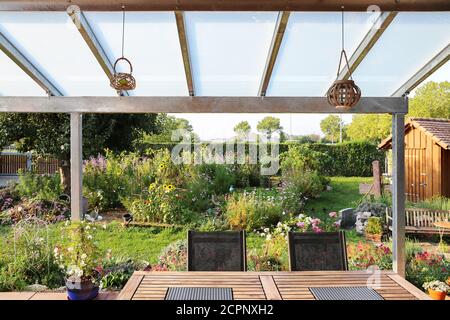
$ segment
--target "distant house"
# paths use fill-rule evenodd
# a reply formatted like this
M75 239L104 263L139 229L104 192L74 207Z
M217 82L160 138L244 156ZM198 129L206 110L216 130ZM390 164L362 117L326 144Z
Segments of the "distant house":
M405 125L405 165L406 191L408 200L413 201L417 201L429 198L436 195L440 195L450 197L450 120L446 119L416 118L410 118ZM391 148L392 136L389 136L380 143L378 147L386 150Z

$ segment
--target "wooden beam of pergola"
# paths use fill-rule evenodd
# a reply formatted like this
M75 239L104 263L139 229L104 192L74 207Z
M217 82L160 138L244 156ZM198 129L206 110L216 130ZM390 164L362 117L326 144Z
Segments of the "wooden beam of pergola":
M330 105L325 97L134 97L11 97L0 97L0 112L71 113L193 113L327 113L407 113L407 105L403 97L363 97L357 105L349 111L340 110Z
M433 73L448 61L450 60L450 43L441 51L429 61L409 79L399 88L391 95L394 97L399 97L409 93L421 83L425 80Z
M40 1L20 0L0 0L0 10L35 11L64 11L70 5L78 5L83 11L120 11L123 4L130 11L175 11L179 10L186 11L340 11L343 5L346 11L366 11L376 5L383 11L446 11L450 10L450 2L446 0L331 0L223 0L74 0L69 2L68 0L44 0Z
M108 78L111 79L114 73L113 65L107 56L105 51L98 40L90 25L82 11L79 10L79 8L72 6L67 11L67 13L73 22L87 45L97 61ZM128 95L128 91L123 91L123 95Z
M183 11L175 11L175 15L178 33L179 40L180 44L184 67L188 90L190 96L194 96L195 94L191 63L188 43L186 31L185 20Z
M352 55L349 60L349 68L344 67L340 72L338 76L338 80L348 80L350 73L353 73L367 55L372 48L384 32L394 19L398 12L382 12L369 31L365 36L355 51Z
M268 87L270 82L271 77L282 42L287 25L290 14L287 10L279 13L276 24L274 33L267 60L263 73L262 79L259 90L259 96L265 96Z
M49 95L57 96L61 96L63 95L59 89L55 85L19 50L0 32L0 49L20 68L32 79Z

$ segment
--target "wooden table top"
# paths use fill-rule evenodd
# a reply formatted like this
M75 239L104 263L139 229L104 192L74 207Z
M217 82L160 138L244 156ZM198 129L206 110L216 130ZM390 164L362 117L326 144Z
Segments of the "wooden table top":
M132 276L119 295L118 299L125 300L164 300L168 287L221 287L232 288L234 300L311 300L315 299L309 288L314 287L366 287L371 274L364 271L327 271L295 272L153 272L137 271ZM409 300L413 299L428 300L429 296L395 273L387 271L381 271L379 281L379 287L373 287L385 300Z

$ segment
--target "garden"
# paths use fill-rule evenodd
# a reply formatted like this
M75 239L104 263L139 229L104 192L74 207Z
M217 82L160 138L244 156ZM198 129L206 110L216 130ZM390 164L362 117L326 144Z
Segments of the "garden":
M287 235L289 231L302 232L323 232L345 229L350 270L360 270L375 265L382 269L392 269L391 244L384 220L385 208L390 205L389 195L379 198L359 195L358 184L371 182L370 163L382 157L373 145L365 143L347 143L336 145L305 144L291 143L281 147L279 173L274 176L260 175L260 164L228 164L217 162L194 164L196 155L186 152L181 155L192 161L177 165L172 161L170 148L149 148L138 153L128 152L119 153L106 150L105 154L85 160L83 168L83 192L86 202L86 221L70 222L70 199L65 193L59 174L41 175L30 172L22 172L17 183L0 190L0 291L39 290L54 290L65 286L65 279L74 276L90 277L100 284L102 290L116 290L121 289L135 270L186 270L186 230L214 231L231 230L245 230L247 234L248 269L258 271L275 271L288 270ZM450 262L445 244L440 249L431 251L421 246L417 239L409 239L407 243L407 280L425 291L434 281L449 282ZM366 221L347 224L340 210L353 206L355 214L362 213L367 215ZM434 199L415 205L450 209L450 202L446 199Z

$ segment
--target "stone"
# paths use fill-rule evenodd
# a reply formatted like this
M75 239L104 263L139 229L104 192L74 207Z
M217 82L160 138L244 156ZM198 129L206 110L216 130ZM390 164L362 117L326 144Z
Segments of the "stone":
M46 285L36 284L32 284L34 285L30 285L26 287L25 286L25 291L39 292L43 291L48 290L48 287L44 286Z
M364 234L365 229L368 223L368 219L372 216L372 213L370 212L357 212L356 215L355 230L360 234Z
M355 208L346 208L339 211L339 216L341 219L341 227L344 228L351 228L355 226L356 219L356 215L354 209Z

